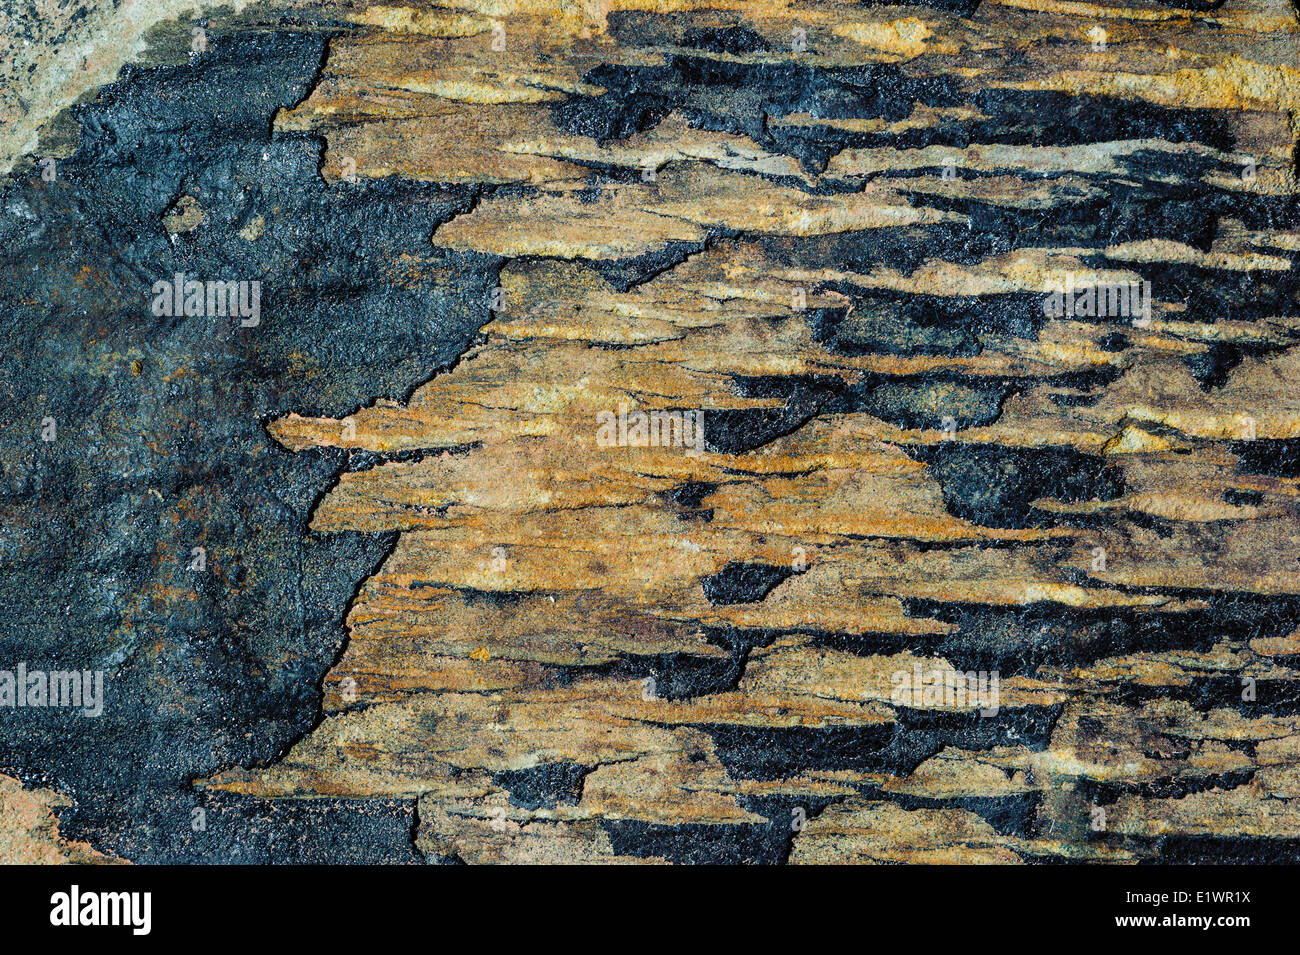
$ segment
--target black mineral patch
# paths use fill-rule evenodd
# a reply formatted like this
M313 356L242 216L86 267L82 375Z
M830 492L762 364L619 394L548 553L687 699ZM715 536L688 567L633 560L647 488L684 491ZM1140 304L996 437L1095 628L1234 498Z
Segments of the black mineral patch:
M914 457L927 463L941 486L946 507L956 516L983 526L1020 528L1048 526L1065 521L1069 517L1035 507L1033 501L1046 498L1068 504L1115 500L1125 491L1122 471L1100 459L1069 448L1020 448L997 445L979 445L946 441L936 445L907 448Z
M900 755L895 726L890 724L846 727L819 728L800 726L781 728L718 724L700 727L712 737L719 758L729 775L739 779L774 779L795 776L806 771L844 769L867 771L885 771L905 765L908 771L936 751L930 747L911 749L913 741L906 741L906 752Z
M939 375L907 376L866 376L856 390L858 399L854 404L854 410L863 411L902 428L942 430L947 424L959 429L984 426L993 423L1000 415L1003 402L1021 386L1018 382L1001 379Z
M1196 612L1159 612L1129 608L1080 609L1049 602L1004 607L917 599L904 600L906 611L911 616L936 619L958 626L957 632L923 640L928 651L947 659L959 670L999 671L1002 678L1033 673L1038 667L1082 667L1104 658L1182 650L1205 653L1227 636L1240 642L1286 635L1300 623L1300 603L1293 598L1180 590L1177 595L1206 602L1209 608Z
M1248 441L1228 442L1228 449L1239 457L1237 469L1239 473L1291 478L1300 477L1300 439L1259 439Z
M203 831L192 828L190 780L233 765L253 766L279 755L317 720L322 676L341 650L346 606L392 547L391 535L309 532L311 509L347 461L339 450L291 453L270 439L263 424L292 411L341 417L381 397L401 399L465 349L487 317L483 303L494 272L470 260L447 257L438 280L409 278L395 263L404 255L428 256L431 230L473 203L470 191L394 181L328 185L318 175L323 145L314 138L271 135L271 114L305 97L320 67L325 41L320 34L283 31L212 36L208 50L184 65L132 68L77 113L81 145L48 183L30 166L0 188L0 326L10 345L0 359L0 604L0 660L34 668L104 670L104 713L95 719L55 708L0 711L0 766L71 794L63 831L140 862L268 860L306 827L311 839L277 859L411 859L409 807L355 809L335 801L273 811L257 801L222 801ZM261 282L257 324L241 326L239 318L155 315L153 285L180 272L190 279ZM170 235L162 219L186 195L204 214L194 229Z
M591 768L568 760L540 764L526 769L502 771L493 775L494 782L509 791L511 804L530 810L542 808L554 808L558 805L576 805L581 798L584 780Z
M763 36L753 30L743 26L736 25L722 28L692 28L685 31L682 41L683 46L711 52L738 55L767 52L770 48Z
M730 562L718 573L704 578L702 584L705 596L712 605L760 602L779 584L796 572L792 568L751 563Z
M752 864L774 865L783 862L788 851L788 842L774 835L771 826L764 822L731 825L693 824L666 825L640 821L602 819L601 824L609 839L615 854L649 858L661 858L676 864L706 864L729 865Z

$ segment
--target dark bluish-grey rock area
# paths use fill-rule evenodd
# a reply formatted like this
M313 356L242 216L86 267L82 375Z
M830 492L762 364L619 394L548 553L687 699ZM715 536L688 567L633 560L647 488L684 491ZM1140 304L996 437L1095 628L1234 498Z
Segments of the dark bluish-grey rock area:
M314 504L348 464L345 451L290 453L268 438L263 423L292 411L340 416L381 397L400 399L460 354L484 320L493 271L445 255L440 282L404 275L400 256L431 257L426 240L434 225L473 203L475 191L390 181L326 185L317 174L323 144L313 136L272 136L271 115L309 92L324 53L321 34L281 31L220 34L187 64L125 69L118 81L75 110L81 143L47 181L33 161L0 188L0 328L7 343L0 369L0 667L104 671L104 713L91 718L69 709L0 708L0 766L72 796L62 830L130 859L157 862L411 860L411 806L395 802L368 809L338 801L279 807L238 798L194 795L190 779L229 766L270 761L313 725L319 712L321 677L342 648L345 609L358 586L391 549L395 534L314 534L307 528ZM260 323L242 328L240 317L156 316L153 285L177 273L189 279L260 282ZM200 227L170 235L164 221L183 195L203 210Z

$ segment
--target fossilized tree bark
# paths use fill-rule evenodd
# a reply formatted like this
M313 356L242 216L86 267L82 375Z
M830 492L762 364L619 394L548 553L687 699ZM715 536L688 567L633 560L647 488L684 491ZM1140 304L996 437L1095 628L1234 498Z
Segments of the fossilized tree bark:
M1160 854L1162 837L1215 837L1286 854L1300 837L1296 439L1300 439L1295 254L1296 15L1289 4L1256 0L1194 13L1165 5L985 1L975 12L830 3L606 3L562 13L536 5L352 8L363 28L333 38L320 84L276 126L326 137L325 177L397 177L484 185L481 202L431 234L433 247L499 256L502 299L478 346L402 404L380 403L341 420L288 416L270 427L286 447L339 446L387 458L345 475L315 511L315 530L399 530L398 546L350 609L350 645L325 681L325 720L274 766L227 772L203 785L272 797L418 797L418 844L431 857L508 861L734 858L848 861L1138 860ZM999 716L895 702L890 677L915 666L1001 672ZM703 411L707 449L600 447L595 416L617 408ZM1043 315L1043 291L1069 277L1077 284L1152 282L1152 318Z
M354 464L314 509L314 531L398 532L396 547L349 607L349 643L324 682L324 719L275 763L200 779L200 787L274 799L416 799L418 846L430 860L498 861L1123 862L1214 855L1292 859L1300 842L1300 587L1300 424L1295 146L1300 93L1296 10L1281 0L1232 0L1212 11L1145 3L1004 0L911 7L823 2L487 2L329 5L300 0L296 12L335 24L319 81L302 102L276 115L276 134L324 137L323 174L343 203L358 177L476 186L476 202L429 234L429 254L393 261L395 272L427 282L459 254L489 256L501 287L477 344L403 403L384 399L343 419L291 414L268 425L284 448L349 448ZM597 416L618 410L703 413L704 448L603 446ZM997 713L896 697L897 673L997 671ZM1046 315L1044 291L1071 282L1076 288L1151 282L1151 315ZM202 198L190 197L184 222L202 230Z

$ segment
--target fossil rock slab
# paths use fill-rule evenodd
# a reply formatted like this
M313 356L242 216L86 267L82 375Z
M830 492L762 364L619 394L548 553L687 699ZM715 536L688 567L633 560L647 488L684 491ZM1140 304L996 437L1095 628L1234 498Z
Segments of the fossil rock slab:
M404 819L415 857L442 862L1097 862L1294 860L1300 852L1300 502L1300 228L1296 176L1300 25L1290 2L1237 0L1199 10L1159 3L1010 0L920 5L624 0L385 5L301 1L215 24L209 53L126 77L84 112L71 190L120 182L136 148L156 178L98 190L150 197L122 267L153 282L180 263L262 281L261 325L232 333L214 356L192 337L195 318L139 326L131 342L101 336L95 322L148 307L124 290L108 310L59 291L59 308L91 316L70 340L103 343L103 365L134 360L162 389L196 378L191 406L144 410L124 451L202 423L215 462L197 484L183 468L158 492L156 522L182 513L189 535L151 530L149 555L211 535L222 573L200 614L213 630L201 681L170 655L183 637L170 622L124 637L122 608L191 608L187 585L143 565L124 594L105 596L100 658L168 686L180 725L218 698L250 706L232 718L260 737L241 750L229 725L201 762L169 756L178 813L194 799L256 815L325 804L382 816L362 857L386 857L384 826ZM153 83L170 95L237 77L261 99L213 127L210 152L131 141L113 104ZM13 490L15 526L33 528L32 483ZM282 512L251 510L286 485ZM42 562L25 537L16 549L32 573ZM214 851L185 834L171 853ZM10 187L30 207L41 185Z

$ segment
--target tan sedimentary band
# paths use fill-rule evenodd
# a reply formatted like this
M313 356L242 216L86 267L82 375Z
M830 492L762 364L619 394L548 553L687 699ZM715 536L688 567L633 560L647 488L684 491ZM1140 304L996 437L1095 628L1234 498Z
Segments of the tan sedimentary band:
M60 835L58 822L53 813L53 807L67 804L66 798L51 790L24 788L19 780L0 774L0 864L12 865L81 864L111 864L119 861L96 851L85 843L67 839Z

